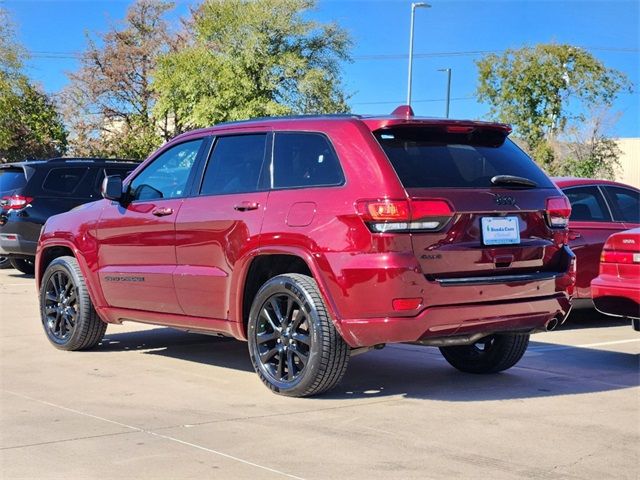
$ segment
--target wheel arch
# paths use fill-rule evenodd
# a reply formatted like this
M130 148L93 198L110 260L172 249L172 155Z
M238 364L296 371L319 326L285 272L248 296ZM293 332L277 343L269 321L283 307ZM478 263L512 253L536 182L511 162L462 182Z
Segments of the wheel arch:
M236 287L231 291L236 292L237 298L231 304L235 306L237 330L235 337L245 340L247 339L247 325L250 308L254 298L260 288L268 279L280 274L291 273L296 273L308 275L316 281L328 311L335 324L337 318L335 305L332 300L326 285L325 276L317 260L321 258L321 255L314 255L302 249L288 247L276 248L271 248L257 250L244 262L238 275Z
M94 306L103 305L100 301L101 297L97 291L93 282L96 277L92 275L85 258L72 242L61 240L57 240L52 242L48 242L40 247L36 255L35 266L36 270L35 274L36 282L36 289L40 289L42 280L47 267L57 258L64 256L70 256L75 258L85 279L90 298Z

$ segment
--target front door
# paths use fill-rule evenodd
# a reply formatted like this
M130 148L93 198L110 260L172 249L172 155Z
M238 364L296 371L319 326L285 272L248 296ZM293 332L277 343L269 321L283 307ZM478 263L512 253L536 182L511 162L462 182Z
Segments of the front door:
M219 319L228 319L232 299L231 280L233 271L238 261L257 246L268 195L268 183L263 174L268 152L268 134L263 132L220 136L216 139L197 194L185 200L176 220L177 246L177 268L173 277L181 307L189 315Z
M128 194L124 203L113 202L104 209L97 227L99 274L100 282L107 304L112 307L179 314L183 313L178 302L172 278L176 265L175 240L175 221L192 180L194 163L204 143L204 139L196 139L166 148L133 179L127 188Z

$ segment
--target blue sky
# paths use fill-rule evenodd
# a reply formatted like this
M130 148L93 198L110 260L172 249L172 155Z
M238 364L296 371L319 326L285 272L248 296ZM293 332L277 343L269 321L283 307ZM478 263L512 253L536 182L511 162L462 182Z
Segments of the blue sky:
M417 115L444 116L446 75L437 69L452 68L451 118L485 118L489 107L477 103L473 97L477 79L474 61L481 56L469 52L499 51L544 42L568 43L586 47L608 66L624 72L636 87L633 94L622 94L611 109L621 115L610 134L623 137L640 137L640 1L520 1L516 0L480 1L433 0L431 9L417 9L416 20L413 103ZM388 113L406 98L407 61L410 1L400 0L361 1L321 0L310 16L321 21L337 21L349 31L354 41L353 62L344 66L344 78L347 89L353 94L350 103L355 113ZM67 53L81 52L85 46L85 34L106 29L109 24L122 18L130 2L117 0L108 1L6 0L2 3L12 14L17 25L19 40L34 54L29 63L29 75L50 92L56 92L68 82L65 73L77 68L77 61ZM191 2L180 1L172 17L186 16Z

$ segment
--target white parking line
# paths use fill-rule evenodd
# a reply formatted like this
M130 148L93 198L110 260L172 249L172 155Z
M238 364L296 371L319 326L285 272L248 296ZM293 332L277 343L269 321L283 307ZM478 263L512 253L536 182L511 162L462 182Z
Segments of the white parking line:
M71 408L63 406L8 390L2 390L6 393L29 400L66 411L120 426L131 430L151 435L171 441L200 450L204 451L233 460L251 466L290 478L298 480L304 480L303 478L237 457L196 444L184 441L177 438L157 433L137 427L129 425L102 417Z

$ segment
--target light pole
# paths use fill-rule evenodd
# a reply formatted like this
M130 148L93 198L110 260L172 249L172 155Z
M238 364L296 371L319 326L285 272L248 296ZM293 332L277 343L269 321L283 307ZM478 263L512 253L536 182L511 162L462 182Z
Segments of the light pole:
M413 50L414 27L415 9L422 7L426 8L430 8L429 4L423 2L411 3L411 13L410 34L409 51L408 74L408 81L407 100L406 104L410 106L411 102L412 76Z
M451 81L451 74L452 70L451 68L447 68L445 69L440 69L437 71L446 72L447 72L447 83L446 104L446 109L445 118L449 118L450 106Z

